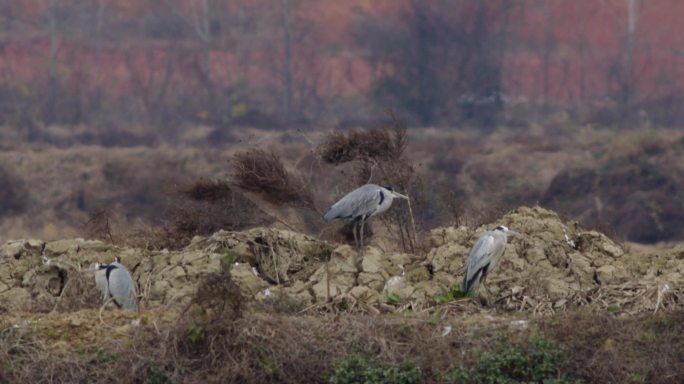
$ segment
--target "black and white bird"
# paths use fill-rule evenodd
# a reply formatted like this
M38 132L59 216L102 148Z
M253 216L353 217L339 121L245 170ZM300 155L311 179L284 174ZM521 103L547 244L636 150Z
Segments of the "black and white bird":
M467 293L480 283L484 284L487 276L499 262L504 253L507 243L507 238L508 234L512 234L519 235L519 233L508 229L506 226L500 225L493 230L485 232L477 241L470 252L467 262L466 270L463 282L462 290Z
M113 303L118 307L129 310L137 310L137 297L135 284L127 268L121 262L117 257L114 262L107 264L96 263L94 268L96 285L102 293L102 297L105 302L111 298Z
M380 186L373 184L366 184L354 190L346 195L332 206L324 215L324 220L329 221L336 219L344 219L351 220L353 224L352 230L358 251L361 252L363 246L364 226L365 220L389 209L394 198L400 198L408 200L408 196L395 192L391 186ZM357 237L357 227L358 227L359 236Z

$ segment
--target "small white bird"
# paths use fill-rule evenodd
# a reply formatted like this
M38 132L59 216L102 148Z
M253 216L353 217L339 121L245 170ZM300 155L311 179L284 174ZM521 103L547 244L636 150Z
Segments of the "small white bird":
M96 263L94 268L96 285L102 293L102 297L104 301L110 298L117 307L129 310L137 310L137 297L135 284L127 268L117 258L113 263L107 264Z

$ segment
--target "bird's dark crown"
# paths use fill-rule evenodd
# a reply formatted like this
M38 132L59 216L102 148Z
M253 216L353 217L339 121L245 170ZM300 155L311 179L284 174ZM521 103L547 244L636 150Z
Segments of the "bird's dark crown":
M392 192L394 192L394 187L390 185L386 185L382 186L382 187Z
M101 263L97 262L95 267L97 268L95 269L107 269L109 266L110 265L105 263Z
M496 227L495 230L504 231L508 231L508 228L506 226L500 225Z

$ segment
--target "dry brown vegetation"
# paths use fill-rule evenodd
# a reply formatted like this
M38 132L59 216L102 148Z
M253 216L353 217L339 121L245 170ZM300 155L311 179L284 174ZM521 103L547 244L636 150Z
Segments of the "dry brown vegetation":
M403 122L390 113L391 122L364 131L354 130L347 132L334 131L327 134L316 151L322 160L334 166L340 166L346 163L352 163L351 181L346 179L347 190L351 190L363 184L370 183L393 187L399 192L407 194L412 198L411 203L421 212L423 192L420 177L405 154L408 142L407 128ZM416 219L406 203L398 202L394 208L379 219L385 224L390 235L396 238L404 250L415 250L418 245L414 225ZM348 239L352 239L351 226L347 224L341 227L340 231ZM368 239L374 233L367 224ZM418 224L424 224L425 220L420 220Z
M31 313L3 314L0 318L0 382L232 382L236 383L325 382L340 360L360 353L384 362L414 361L421 369L423 382L444 383L444 373L457 366L476 366L481 353L492 351L503 336L514 346L523 343L531 336L555 340L563 354L557 375L580 379L583 383L626 382L678 383L683 380L682 313L664 307L659 314L616 315L601 309L573 312L572 303L565 303L567 312L539 318L528 313L481 309L471 310L454 303L409 313L376 314L344 299L296 313L284 306L249 307L226 272L205 277L190 305L183 310L160 308L145 309L140 316L141 326L129 325L137 316L107 309L101 322L96 304L97 296L81 275L70 275L59 288L73 298L58 301L58 305L35 307ZM234 186L218 177L159 188L160 178L150 178L145 185L163 197L163 209L155 214L164 223L130 237L115 226L119 218L110 210L101 211L91 219L91 234L110 241L138 242L144 248L177 248L187 244L195 234L209 234L220 229L240 229L271 220ZM482 186L468 190L473 184L440 198L439 183L424 183L414 165L416 155L391 149L369 158L369 152L344 164L335 165L335 170L348 166L354 176L346 180L350 188L359 180L392 184L413 197L416 211L429 211L430 204L451 204L449 220L472 227L497 220L503 207L491 203L485 210L477 199L465 199L509 184L500 177L481 178ZM284 165L293 159L282 160L272 153L261 151L240 164L252 189L240 186L269 201L269 195L278 191L264 187L273 184L292 193L286 201L276 201L302 211L299 176ZM484 146L481 154L470 154L475 160L463 159L456 174L469 176L490 172L492 163L501 164L495 175L516 175L519 165L502 161L511 153L499 153ZM107 179L121 186L145 178L129 168L106 166ZM389 224L408 221L399 203L387 215ZM662 145L647 145L642 153L662 154ZM383 137L394 138L393 126L384 127ZM441 336L445 325L453 328L449 335ZM530 156L536 162L541 152L531 151ZM679 293L672 293L667 300L679 300ZM502 137L490 145L500 149ZM389 162L382 153L398 156ZM588 296L588 300L602 300L601 295ZM525 328L517 320L531 321ZM494 190L488 197L507 191ZM224 254L226 261L232 261L230 253ZM666 150L674 159L675 149ZM636 180L644 175L635 172Z
M615 382L679 383L683 379L682 312L624 318L603 314L580 312L533 320L527 328L504 318L493 319L487 314L416 315L392 316L360 314L297 316L268 313L241 312L239 300L233 295L229 302L222 302L220 293L231 284L215 279L205 284L206 292L200 294L184 314L145 319L158 313L143 313L143 325L132 329L126 324L133 318L122 313L112 313L101 325L99 321L64 319L49 316L38 322L27 317L28 323L15 327L9 322L0 323L0 382L93 382L158 383L172 382L277 383L285 382L314 383L325 382L339 359L358 354L372 356L383 362L415 362L421 369L424 383L440 383L452 367L475 365L481 353L494 350L503 336L513 346L523 343L530 337L541 337L555 342L560 349L561 359L558 375L576 378L585 384ZM442 336L443 325L457 324L447 336ZM125 333L111 332L115 329L129 329ZM96 315L94 311L75 315Z
M679 238L683 237L681 225L684 220L684 208L680 191L684 189L684 174L677 164L681 155L681 141L667 142L659 137L645 137L631 148L628 146L611 156L599 152L597 161L590 167L568 168L554 177L541 201L551 208L579 217L584 223L603 228L637 242L655 242L662 239Z
M85 271L75 265L52 260L51 263L42 267L39 273L43 279L41 283L45 285L45 289L51 296L39 295L35 296L31 304L26 303L32 313L68 313L78 311L84 309L89 309L98 307L101 301L101 293L95 288L92 274ZM1 314L5 309L0 303L0 312ZM26 284L36 284L36 281L30 281Z
M311 206L313 199L312 194L300 178L288 172L281 160L276 154L257 149L237 153L233 160L233 178L240 187L259 194L264 198L274 203L298 203Z
M248 191L252 200L269 202L269 208L286 206L289 211L278 216L299 231L318 234L322 225L318 214L345 193L367 182L390 185L411 196L413 212L418 232L445 224L475 224L487 222L495 215L523 204L530 205L538 202L582 223L629 240L650 241L675 240L682 237L679 213L683 211L678 193L684 171L681 166L681 134L674 131L620 132L575 126L569 123L497 131L487 137L473 131L405 130L394 120L368 130L307 133L306 141L301 135L246 131L238 137L248 145L257 145L250 137L258 137L258 146L278 147L278 154L263 150L244 151L235 158L237 147L204 150L152 148L121 149L83 148L4 152L0 154L7 181L3 203L12 205L11 212L25 207L22 215L5 215L0 226L0 237L6 239L30 236L52 239L83 234L82 226L93 214L109 212L109 228L114 236L134 227L159 228L172 221L175 206L202 210L216 203L200 202L180 192L198 180L232 181L239 190ZM406 203L400 202L383 217L395 223L408 215ZM220 214L218 219L226 229L238 227ZM401 242L398 231L394 240Z
M113 234L111 212L101 211L94 213L85 224L85 230L89 238L95 238L115 243L132 245L150 249L179 249L189 244L192 237L200 235L210 235L220 230L238 230L270 224L274 219L225 181L200 179L192 184L180 187L169 193L170 203L158 216L160 223L156 226L139 226L134 229Z
M558 342L565 348L567 355L562 368L569 372L573 372L586 383L678 383L684 381L684 314L680 311L668 314L646 315L625 319L617 319L609 314L581 312L565 314L543 322L541 328L544 333Z
M168 221L175 231L187 237L198 235L209 235L221 229L228 230L238 230L268 224L273 220L253 202L230 186L228 182L216 180L199 180L191 185L178 191L174 204L168 214Z
M356 130L352 130L348 132L333 131L326 136L325 140L319 147L319 152L322 159L331 164L337 165L348 162L361 159L366 160L397 160L402 156L407 144L406 126L395 126L393 130L380 127L376 127L364 131Z
M28 195L25 184L22 179L4 167L0 166L0 194L0 217L21 214L26 210L28 202Z

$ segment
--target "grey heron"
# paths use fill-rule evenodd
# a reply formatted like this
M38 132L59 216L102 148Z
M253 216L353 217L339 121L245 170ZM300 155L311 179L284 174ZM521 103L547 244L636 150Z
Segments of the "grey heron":
M467 293L481 282L484 283L488 274L497 264L504 253L507 242L507 238L508 234L512 234L519 235L519 233L508 229L506 226L500 225L493 230L485 232L477 241L473 247L468 257L462 290Z
M394 198L400 198L408 200L408 196L395 192L391 186L380 186L373 184L366 184L354 190L346 195L333 205L324 215L324 220L329 221L336 219L347 219L352 221L353 225L352 230L357 250L360 254L363 247L364 228L364 224L367 219L385 211L390 208ZM359 227L359 236L357 237L357 227Z
M111 299L117 307L129 310L137 310L137 296L134 282L127 268L116 258L114 262L107 264L96 263L94 268L96 285L102 292L103 300Z

